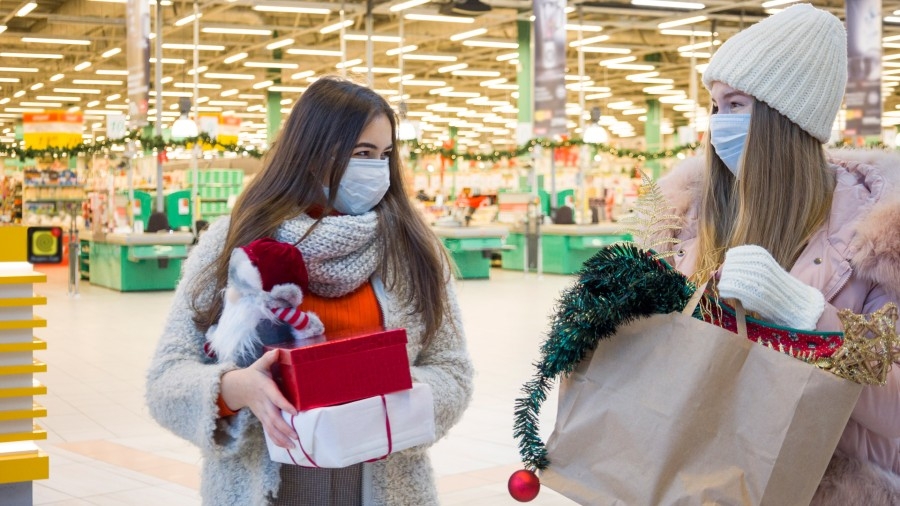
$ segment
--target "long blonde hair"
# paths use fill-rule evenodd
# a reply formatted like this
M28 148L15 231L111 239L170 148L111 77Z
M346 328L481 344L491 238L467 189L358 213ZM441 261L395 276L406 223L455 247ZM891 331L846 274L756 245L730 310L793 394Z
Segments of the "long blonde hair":
M822 143L764 102L757 100L754 104L739 179L735 177L716 154L707 137L706 148L707 168L700 208L698 250L695 277L705 278L721 265L726 250L732 247L750 244L764 247L784 269L790 270L814 232L825 223L830 209L835 182L833 172L829 169Z
M377 234L385 253L379 268L388 289L396 289L403 303L423 319L425 328L423 342L426 346L436 333L448 311L445 269L451 262L436 236L409 200L401 174L399 149L396 145L397 118L388 103L374 91L345 79L330 76L318 79L301 95L267 156L262 170L239 196L231 214L231 221L222 253L199 277L192 290L194 322L204 332L219 320L223 307L222 292L226 285L229 261L232 250L256 239L272 236L282 222L306 212L321 203L323 181L331 188L338 187L354 148L364 128L377 116L388 117L395 144L389 156L390 188L375 209L380 217ZM207 305L200 305L201 295L211 283L217 296ZM324 206L324 216L333 209L335 194L331 194Z

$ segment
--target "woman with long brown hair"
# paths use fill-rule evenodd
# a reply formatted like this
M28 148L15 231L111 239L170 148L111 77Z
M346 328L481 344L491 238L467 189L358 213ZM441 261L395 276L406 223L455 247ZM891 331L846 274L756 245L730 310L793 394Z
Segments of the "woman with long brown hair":
M746 309L775 324L809 330L840 331L839 308L867 314L900 299L900 159L894 154L870 151L842 151L829 154L825 149L844 93L847 76L846 32L839 18L805 3L787 8L730 38L716 51L702 77L713 103L704 157L685 162L659 183L683 222L674 257L676 268L700 281L713 277L722 298L739 300ZM900 369L893 367L886 386L865 387L814 500L814 504L900 504Z
M213 223L188 258L162 338L148 374L147 400L152 415L164 426L200 447L204 456L202 491L205 505L434 504L438 501L425 448L418 447L392 454L383 460L334 470L282 465L269 460L262 429L279 445L290 449L296 436L281 416L281 410L294 411L273 382L269 369L275 359L275 352L266 353L246 368L217 361L204 351L205 335L221 318L231 253L257 239L269 238L298 247L306 264L310 281L299 309L317 313L328 333L373 327L406 328L413 382L428 384L433 391L436 433L439 439L459 420L471 396L473 370L466 348L448 260L439 240L412 206L403 183L396 141L396 116L386 101L374 91L341 78L325 77L311 84L296 104L259 173L239 197L230 216Z

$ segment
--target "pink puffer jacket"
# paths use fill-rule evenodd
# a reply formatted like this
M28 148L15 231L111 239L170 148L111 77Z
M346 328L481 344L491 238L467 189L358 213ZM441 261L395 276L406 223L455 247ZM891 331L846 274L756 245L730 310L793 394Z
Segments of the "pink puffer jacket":
M826 309L817 326L822 331L841 330L836 310L848 308L857 313L873 312L888 302L900 303L900 155L879 151L842 150L829 153L838 178L829 221L812 238L790 272L796 278L818 289L826 296ZM894 364L885 387L873 386L864 388L837 449L852 458L873 463L900 476L900 365ZM693 158L681 164L660 181L660 187L684 223L676 237L680 239L674 259L676 267L687 275L692 274L696 256L698 210L704 165L703 158Z

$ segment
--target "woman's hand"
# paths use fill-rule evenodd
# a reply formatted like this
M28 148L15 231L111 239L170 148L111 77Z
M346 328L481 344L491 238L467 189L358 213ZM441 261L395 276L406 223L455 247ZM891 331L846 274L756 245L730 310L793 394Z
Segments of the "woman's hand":
M266 353L247 368L233 370L224 374L221 379L221 391L222 399L228 407L236 411L247 406L261 422L265 431L276 445L290 450L296 445L290 440L297 440L296 433L281 416L281 409L293 415L297 412L289 401L283 396L272 378L270 368L277 358L277 349Z

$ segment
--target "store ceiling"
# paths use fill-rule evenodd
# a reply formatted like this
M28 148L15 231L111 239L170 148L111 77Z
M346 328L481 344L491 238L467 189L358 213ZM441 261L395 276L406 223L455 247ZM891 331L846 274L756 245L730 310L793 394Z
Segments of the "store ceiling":
M396 53L402 16L403 46L414 45L401 61L408 80L403 86L411 118L423 122L422 140L433 141L446 134L448 124L458 125L464 143L476 151L507 148L516 142L515 49L471 46L472 41L516 43L517 21L531 18L531 0L483 0L492 7L487 13L456 17L465 23L412 19L445 13L453 4L437 0L397 12L390 9L403 1L302 2L282 0L200 0L199 99L201 112L225 112L242 116L243 142L264 143L266 80L282 87L282 108L287 113L310 77L341 72L341 30L322 34L323 29L340 22L343 7L346 60L361 60L348 70L364 83L367 78L366 12L371 8L374 40L371 51L374 85L398 105L400 57ZM683 55L692 36L662 33L659 24L702 15L706 20L672 29L695 31L694 44L722 41L766 15L761 1L698 0L705 7L691 10L637 6L626 0L601 2L569 2L568 24L585 26L581 38L608 37L585 45L583 78L591 81L585 87L585 116L593 106L602 106L605 123L619 123L610 141L639 148L643 132L642 111L648 98L662 98L664 122L674 127L687 124L692 94L698 98L698 109L706 109L708 100L701 83L691 89L691 58ZM0 58L0 142L11 141L9 130L25 110L79 107L87 113L86 135L104 136L104 111L122 111L126 106L125 7L123 0L34 0L37 7L23 16L15 15L29 0L0 0ZM193 22L178 23L193 12L193 1L162 1L164 122L165 127L178 115L177 94L191 94L193 83ZM571 135L579 136L579 71L578 30L570 26L567 51ZM844 19L843 0L812 1ZM260 29L260 35L209 33L217 28ZM890 87L885 90L885 110L894 110L900 100ZM900 0L882 0L883 18L900 9ZM83 41L79 44L34 41L28 37L65 38ZM697 47L694 59L697 65L708 62L709 47ZM283 8L313 7L323 9L321 14L276 11ZM633 57L623 69L600 63L607 59ZM461 41L453 35L482 28L487 32ZM884 23L884 37L900 33L900 24ZM53 58L15 57L8 53L57 55ZM151 31L156 31L156 2L151 3ZM293 40L275 51L266 47L287 39ZM308 50L331 50L335 55L310 55ZM632 64L650 65L644 72L626 67ZM664 94L648 94L647 88L657 86ZM899 52L889 41L884 54ZM441 57L447 61L420 60L428 55ZM444 67L467 64L460 72ZM493 79L506 79L500 84L483 83ZM633 74L658 72L635 79ZM290 68L276 70L274 62ZM237 73L244 79L226 78ZM243 52L246 58L231 59Z

